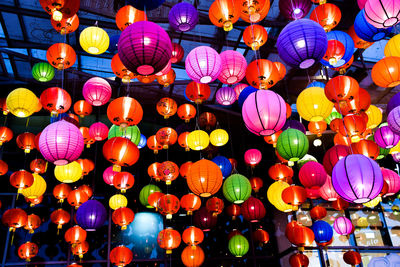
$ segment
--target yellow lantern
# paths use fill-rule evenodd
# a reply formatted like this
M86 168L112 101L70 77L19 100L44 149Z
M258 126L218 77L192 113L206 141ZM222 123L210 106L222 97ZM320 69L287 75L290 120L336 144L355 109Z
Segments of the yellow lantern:
M308 121L313 121L315 122L323 120L331 114L334 104L325 96L324 89L319 87L309 87L302 91L299 95L296 102L297 110L300 116L304 119Z
M47 186L46 182L39 174L33 173L34 180L33 184L29 187L25 189L21 190L22 195L27 198L31 199L35 199L38 198L44 194L46 190Z
M81 178L82 176L82 168L80 164L75 161L68 164L60 166L56 166L54 169L54 174L56 178L56 179L63 183L71 183L75 182Z
M282 199L282 194L283 190L291 186L287 183L282 181L276 181L268 188L267 193L267 197L270 203L273 205L279 210L283 212L289 212L293 211L293 206L286 204Z
M386 57L393 56L400 57L400 34L397 34L388 41L385 47L384 52L384 53Z
M103 53L108 49L110 41L109 37L106 31L96 26L92 26L86 28L81 32L79 40L81 47L87 52L91 54L98 55Z
M8 94L6 100L6 104L9 111L14 115L21 118L24 118L29 116L35 112L38 106L39 100L33 92L25 88L17 88Z
M369 129L373 129L377 127L382 121L382 112L379 108L374 105L370 105L370 106L366 111L366 113L368 117L367 128Z
M400 142L398 142L395 146L390 149L389 152L391 155L395 154L400 153Z
M110 197L109 201L109 205L111 209L115 210L122 207L126 207L128 203L128 201L126 197L124 195L120 194L116 194L111 197Z
M226 144L228 142L229 138L229 136L227 132L223 129L217 129L213 131L212 131L210 135L210 140L211 144L218 147L218 146L222 146Z
M200 130L195 130L190 133L187 138L188 146L193 150L199 151L209 146L209 138L208 134L204 131Z
M382 200L380 196L377 197L366 203L363 203L363 205L369 208L373 208L378 205L381 201Z

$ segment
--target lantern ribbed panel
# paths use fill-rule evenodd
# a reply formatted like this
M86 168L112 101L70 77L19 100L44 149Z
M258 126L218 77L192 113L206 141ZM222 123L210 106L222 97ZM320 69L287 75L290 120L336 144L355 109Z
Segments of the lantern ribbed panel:
M217 102L221 105L228 106L233 104L236 100L236 94L234 90L230 87L223 87L217 90L216 97Z
M96 26L92 26L84 29L81 33L79 39L80 44L83 50L84 50L89 53L94 55L98 55L103 53L108 49L110 41L110 39L106 31Z
M48 63L44 62L39 62L32 67L32 76L38 81L42 82L46 82L50 81L54 78L55 72L54 68Z
M220 53L221 60L221 64L222 68L218 78L222 83L227 84L234 84L239 82L245 77L246 73L247 64L246 60L242 54L236 51L232 50L228 50Z
M45 193L47 186L47 184L45 180L39 175L35 173L33 173L34 180L32 185L29 187L25 189L21 190L22 195L27 198L31 199L35 199L41 196Z
M400 134L400 106L398 106L391 110L387 118L388 125L389 127L394 133L399 134Z
M94 106L99 106L103 105L108 102L110 98L112 93L112 89L108 82L104 79L99 77L95 77L90 79L84 84L82 91L82 93L86 101L90 104Z
M126 28L121 34L118 44L118 53L123 64L128 69L134 73L142 75L151 75L160 72L168 63L172 55L172 44L168 35L164 29L155 23L147 21L140 21L134 23Z
M340 67L350 60L353 55L354 51L354 46L355 48L354 42L350 35L345 32L341 31L331 31L326 34L328 40L336 40L340 42L344 45L345 49L345 53L344 54L340 60L338 60L337 64L333 66L329 64L329 62L323 59L321 61L322 64L331 68L332 67Z
M369 23L367 21L365 17L365 11L361 10L356 17L354 24L354 29L357 35L357 36L366 41L371 42L375 42L380 40L384 38L390 34L392 30L392 28L379 28L381 29L376 28Z
M283 131L278 138L277 145L277 149L280 156L287 160L296 161L304 157L308 151L309 147L309 143L307 138L305 134L298 130L294 129L288 129Z
M222 185L223 179L222 173L218 165L211 161L203 159L192 164L187 178L187 182L190 190L197 195L204 197L208 197L218 192L218 191Z
M323 57L327 49L328 43L326 34L323 28L315 22L308 19L299 19L288 24L280 33L276 44L280 58L292 67L298 67L304 69L311 67L315 62L319 62Z
M371 74L372 79L376 85L386 88L387 87L394 87L400 84L400 57L390 56L392 57L386 57L380 60L374 65L372 69Z
M396 194L400 189L400 179L399 175L395 172L389 169L383 168L381 168L383 178L388 185L388 190L385 196L390 196Z
M201 83L209 83L217 79L221 71L221 58L217 51L210 47L204 46L200 46L193 49L187 56L185 61L185 65L186 71L189 77L196 82Z
M333 226L336 232L340 235L348 235L352 232L353 226L351 220L343 216L339 217L337 217L334 222Z
M384 52L384 53L386 57L393 56L400 57L400 34L397 34L388 41L385 47Z
M223 188L223 194L226 199L231 202L238 204L242 203L248 199L251 195L251 185L249 181L245 176L238 174L234 174L230 176L224 181Z
M35 112L39 103L39 100L33 92L27 89L23 88L17 88L9 93L6 99L6 104L9 111L14 115L18 117L24 118L29 116Z
M336 192L332 184L332 180L330 176L328 175L325 183L319 190L320 196L325 200L330 201L334 201L338 199L339 197L339 196Z
M345 200L349 202L360 203L365 203L377 197L381 191L383 186L383 180L382 173L377 163L373 160L363 155L356 154L352 155L348 155L337 162L332 173L332 184L336 192Z
M279 8L281 15L290 20L295 20L300 19L306 16L309 12L311 8L312 4L310 0L292 0L288 1L279 1Z
M109 131L108 126L101 122L97 122L93 124L92 124L89 129L89 133L90 137L97 141L101 141L107 138L108 136Z
M265 217L266 211L266 210L263 203L258 199L254 197L249 197L241 206L241 214L243 215L244 219L251 222L255 222L260 220Z
M387 28L396 25L400 20L400 2L396 0L368 0L364 6L366 20L372 25L377 28Z
M47 126L42 132L39 139L39 149L41 153L46 160L55 164L56 165L64 165L79 158L83 150L84 146L84 142L82 134L76 126L64 120L60 120L62 121L55 122Z
M281 96L271 91L267 90L258 90L248 96L244 102L242 109L242 116L245 124L248 130L253 133L257 135L269 135L273 134L281 129L285 123L286 119L286 106L285 102ZM239 99L239 103L243 93L248 87L241 92Z
M236 235L229 240L228 246L230 253L236 257L241 257L247 254L247 253L249 249L249 243L246 238L242 235L238 234L240 235Z
M328 117L331 113L334 105L325 95L324 89L317 87L309 87L302 91L299 95L296 102L298 112L300 116L304 119L308 121L319 121L323 120Z
M56 166L54 169L54 175L56 179L63 183L72 183L77 181L81 178L83 173L81 165L77 162L75 161L68 164L61 166Z
M209 137L207 133L207 132L200 130L195 130L190 133L187 138L187 142L189 146L192 150L196 150L198 151L208 147L209 143Z
M391 148L398 144L400 140L400 135L397 134L390 129L389 126L383 126L379 128L375 132L374 136L374 140L377 144L379 146L386 149Z
M103 205L99 201L95 200L88 200L79 207L76 213L76 220L79 226L80 226L87 231L94 231L102 227L107 217L107 212Z
M170 11L168 15L168 18L170 26L176 31L185 32L194 29L198 22L199 21L197 9L192 5L188 3L182 2L183 3L178 3L173 6Z

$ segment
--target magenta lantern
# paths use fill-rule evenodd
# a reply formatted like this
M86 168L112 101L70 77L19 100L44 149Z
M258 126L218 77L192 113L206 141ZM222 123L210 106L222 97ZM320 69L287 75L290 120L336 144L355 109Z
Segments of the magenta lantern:
M389 149L397 145L397 144L400 140L400 135L397 134L392 131L389 126L382 126L376 130L374 136L374 140L378 146L385 149Z
M108 136L109 128L108 130L108 126L101 122L97 122L93 124L92 124L89 129L89 134L91 138L97 141L101 141L106 139Z
M84 142L83 135L75 125L64 120L62 120L53 123L47 126L41 133L39 140L39 149L41 153L46 160L55 164L56 165L64 165L75 160L79 158L84 148Z
M351 154L338 161L335 166L332 173L332 183L335 190L345 201L356 203L366 203L377 197L381 191L383 186L383 176L378 164L373 160L361 154Z
M322 199L329 201L333 201L337 200L339 196L334 189L332 184L332 180L330 176L328 174L324 185L321 188L320 186L319 192Z
M353 230L353 226L351 220L343 216L342 216L335 219L333 226L336 232L340 235L347 235L351 234Z
M148 21L138 21L127 27L121 34L118 43L118 53L123 64L128 69L135 74L146 75L152 75L158 73L167 65L171 58L172 54L172 43L166 31L160 26L155 23Z
M234 84L241 81L245 76L246 72L247 64L245 57L240 53L236 51L232 50L228 50L221 53L220 55L222 68L218 78L222 83L227 84Z
M209 83L217 79L221 71L221 58L217 51L210 47L204 46L200 46L193 49L188 55L185 61L185 65L186 71L189 77L196 82L201 83Z
M385 196L390 196L396 194L400 189L400 179L399 175L395 172L391 170L385 168L381 168L383 178L388 185L388 190Z
M323 159L323 164L326 171L330 176L332 173L333 168L338 161L342 158L350 154L350 152L349 147L348 147L344 145L335 145L326 151L326 152Z
M243 83L239 83L241 84L237 84L234 88L234 89L236 96L236 100L240 99L239 98L240 93L247 87L248 87L248 85Z
M368 0L357 0L357 3L361 11L361 9L364 9L365 5L367 1Z
M109 100L111 96L112 92L112 89L108 82L105 79L97 77L96 77L89 79L84 85L82 91L83 96L86 101L90 104L94 106L100 106L106 104Z
M172 68L172 61L170 61L172 60L168 61L167 65L159 72L154 75L158 76L162 76L168 74Z
M317 189L324 185L326 181L327 177L327 174L324 168L320 163L312 161L309 161L304 164L301 168L299 172L299 179L301 183L304 187L313 189Z
M223 87L219 89L218 90L216 94L216 99L219 104L222 105L226 106L231 105L236 101L236 94L234 90L232 88L228 87Z
M244 157L245 163L253 167L260 163L260 162L262 158L262 153L257 149L250 149L245 152Z
M104 172L103 173L103 179L106 184L113 186L113 181L114 177L118 172L113 171L113 166L109 166L111 167L106 168Z
M242 109L242 116L245 124L248 130L253 133L257 135L267 136L273 134L278 131L284 126L286 119L286 104L282 97L272 91L268 90L258 90L258 91L251 93L244 102Z
M400 22L400 1L396 0L368 0L365 4L364 8L365 12L365 17L368 23L369 23L376 28L388 28L394 26Z

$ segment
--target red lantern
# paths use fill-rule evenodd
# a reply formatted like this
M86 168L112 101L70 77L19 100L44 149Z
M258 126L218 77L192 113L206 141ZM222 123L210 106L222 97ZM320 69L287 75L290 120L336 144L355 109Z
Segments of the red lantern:
M194 118L196 114L196 109L193 105L189 104L184 104L180 106L179 106L177 110L177 113L179 117L187 123L191 120L190 119Z
M328 81L328 82L325 87L325 94L327 98L331 101L335 103L338 102L345 100L350 100L355 99L358 95L359 89L359 85L357 81L353 78L348 76L337 76Z
M345 262L346 263L353 266L353 267L360 264L362 261L360 253L359 253L355 251L348 251L343 255L343 259Z
M24 227L27 223L27 218L28 216L24 210L17 208L12 208L14 209L9 209L5 211L2 217L2 220L3 224L10 228L9 229L9 230L14 232L16 228Z
M2 160L0 160L0 176L1 176L7 173L8 171L8 164Z
M241 208L240 206L235 204L231 204L230 206L226 207L225 212L226 212L228 216L232 217L232 220L235 220L240 214L241 216Z
M172 43L172 52L171 63L176 64L174 63L178 63L183 59L184 55L184 50L182 46L180 44L176 43Z
M47 13L51 15L53 20L57 21L74 16L78 11L80 6L80 0L58 1L60 0L41 0L39 1L42 7Z
M339 196L333 187L331 177L328 175L325 183L319 190L321 198L322 198L328 201L332 201L336 200Z
M190 194L183 195L181 198L180 203L182 208L187 211L187 215L192 215L194 210L195 211L198 210L201 206L201 198L196 195L192 193L188 193Z
M66 242L73 245L75 244L79 244L85 241L87 236L87 233L84 229L77 225L75 225L67 230L65 233L64 237Z
M34 207L36 205L40 204L43 200L43 195L42 195L37 198L29 198L25 197L25 201L28 203L30 203L30 207Z
M63 225L69 222L70 220L70 214L66 211L60 208L56 210L51 213L50 218L53 223L57 224L57 229L61 229Z
M286 67L280 62L273 62L273 63L277 69L278 71L279 76L279 80L281 80L285 77L286 73ZM287 111L287 118L290 117L291 114L291 110L290 105L286 104L287 108L289 105L289 111L288 109Z
M299 174L299 178L300 182L304 187L313 189L317 189L324 185L324 184L326 180L327 174L322 164L312 161L310 161L306 163L300 168Z
M285 234L288 239L290 242L298 247L299 251L303 251L304 250L304 246L308 246L311 245L314 240L314 235L313 231L309 228L302 225L295 221L291 221L293 222L288 223L285 230Z
M245 44L253 50L257 50L266 43L268 38L268 34L264 27L260 25L254 24L251 25L246 27L246 28L243 33L243 40Z
M68 111L71 105L71 98L68 92L61 88L57 87L52 87L43 91L40 96L40 102L44 109L48 110L51 114L52 116L56 116L61 113L64 113Z
M222 213L222 212L224 208L224 203L222 199L215 197L211 197L213 198L208 199L206 203L206 207L208 211L208 212L212 213L213 216L217 216L218 214Z
M297 186L292 186L288 187L282 191L282 199L285 203L296 207L297 206L301 205L302 203L306 201L307 197L306 191L303 187Z
M82 259L84 254L86 254L89 250L89 243L86 241L82 241L84 242L79 243L74 246L71 246L72 253L75 255L78 255L80 259Z
M19 148L23 149L25 153L30 153L31 150L36 148L35 141L35 135L32 133L26 132L17 136L16 141L17 144Z
M77 15L76 14L71 17L67 18L64 18L59 21L55 21L52 17L51 19L51 23L53 27L55 30L63 35L71 33L75 31L76 31L79 26L79 19Z
M271 178L275 180L285 181L288 179L292 178L294 173L293 172L292 168L287 166L287 165L279 163L277 163L269 168L268 173Z
M230 164L231 162L232 168L233 170L237 168L237 160L233 158L229 158Z
M184 132L180 134L178 138L178 142L181 147L185 148L185 151L190 151L190 148L188 144L188 139L187 141L188 135L191 133L189 132Z
M175 196L171 194L167 194L160 197L157 204L158 210L161 214L166 215L167 220L168 219L172 219L172 215L176 213L179 210L180 206L179 199Z
M142 120L143 114L143 110L139 102L133 98L129 97L119 97L110 102L107 109L107 116L111 122L115 125L123 127L129 126L136 125Z
M321 25L324 29L327 32L331 30L337 26L341 19L341 12L339 8L335 5L330 3L326 3L318 6L312 11L310 15L310 19L316 22Z
M9 112L8 107L7 109L6 98L0 98L0 111L4 112L3 113L3 115L7 115Z
M125 193L127 189L129 189L133 187L134 183L134 177L131 173L127 172L120 172L115 175L113 180L113 184L116 189L121 190L122 193Z
M126 5L118 10L115 20L116 20L117 27L122 31L132 24L139 21L143 21L147 20L147 17L145 12L141 10L139 10L130 5Z
M53 190L53 196L57 199L58 199L60 203L63 203L64 201L64 199L66 199L71 191L72 191L71 187L67 184L62 183L57 185L56 185Z
M255 193L258 193L259 191L263 186L263 180L259 177L253 177L249 179L250 183L252 188Z
M299 253L295 253L297 254L292 254L289 259L290 266L293 267L308 267L309 265L309 260L307 256L303 254Z
M263 218L265 217L266 211L264 206L262 202L258 199L254 197L251 197L245 201L241 206L241 214L243 215L244 219L249 221L252 222L257 222Z
M40 174L42 174L46 172L47 168L47 162L45 160L41 159L34 159L30 164L30 170L35 173Z
M346 137L350 137L351 138L351 142L356 142L360 141L360 136L366 129L366 123L362 116L356 115L348 115L343 118L343 122L344 123L339 126L339 130L340 134Z
M257 230L253 232L253 237L254 241L259 243L259 246L261 246L268 243L269 241L269 236L268 232L262 229L257 229Z
M158 175L161 179L161 180L165 181L167 185L171 184L172 181L176 179L179 175L179 169L178 165L171 161L165 161L160 164L159 164L157 169Z
M268 144L272 144L275 149L279 135L282 133L282 130L279 130L279 131L269 136L264 136L265 143L266 141ZM290 118L290 115L289 116Z
M176 101L171 98L166 97L161 99L160 99L157 104L156 107L157 110L160 115L164 116L164 119L167 119L172 116L177 112L177 105Z
M113 171L117 171L117 172L121 171L121 166L129 167L137 162L139 158L140 153L138 148L134 143L127 139L122 137L113 137L106 142L103 146L103 156L109 161L113 164Z
M327 150L327 151L324 156L323 160L323 164L327 174L331 175L332 173L333 168L338 161L342 158L345 157L350 154L350 151L348 147L343 145L337 145Z
M84 191L77 189L75 189L70 192L67 198L67 200L70 205L75 207L75 209L78 209L80 205L81 205L89 199L88 195Z
M119 246L114 248L113 248L110 253L110 259L111 263L119 267L122 267L127 265L130 264L133 259L133 252L128 248L122 245Z
M186 266L191 266L195 267L196 266L200 266L203 264L205 257L204 253L200 246L188 246L184 249L183 250L181 256L182 263Z
M92 160L88 159L78 159L77 162L81 165L82 171L82 173L84 176L89 174L90 171L94 170L94 162Z
M1 127L0 128L0 146L9 141L13 138L13 134L12 130L7 127L3 126Z
M125 207L121 207L113 211L112 215L112 219L114 223L120 226L121 226L121 230L125 230L129 224L133 222L134 218L134 212L129 208Z
M208 130L209 130L212 128L214 128L217 122L216 118L214 114L209 112L205 112L201 114L200 115L198 121L200 127L205 128Z
M18 256L22 259L27 260L25 261L30 262L32 258L36 256L39 250L38 246L34 243L28 241L20 246L18 249Z
M335 103L335 108L343 115L353 114L357 114L363 112L364 112L368 109L371 104L371 97L367 90L361 88L360 87L357 95L354 99L343 101L338 102L340 103Z
M148 168L148 174L151 178L156 180L157 182L161 180L161 178L159 174L158 169L160 165L160 163L156 162L152 163Z
M89 199L90 198L93 196L93 191L91 187L85 184L84 184L80 186L79 185L78 189L86 193Z
M347 62L343 65L339 67L335 68L332 69L339 72L339 74L344 75L349 67L353 64L354 58L354 56L352 56L348 62Z
M324 207L320 206L314 206L310 211L310 215L312 219L317 220L321 220L326 217L327 213L327 211Z
M279 72L274 63L266 59L257 59L249 64L246 70L246 78L249 84L256 88L262 89L266 89L270 88L276 84L280 80L280 76Z
M27 222L25 226L24 225L24 229L29 231L30 234L33 234L35 229L39 228L41 224L41 220L39 216L34 214L31 214L27 216Z
M147 140L147 145L149 149L153 150L154 154L158 154L159 153L157 152L163 148L162 145L157 142L156 137L157 136L154 135L150 136Z
M33 183L34 182L34 178L32 174L27 171L23 170L21 170L13 173L10 177L10 184L14 187L18 189L18 194L20 194L21 193L23 189L29 188Z
M157 239L157 241L159 245L162 249L165 249L167 254L171 254L173 249L177 248L180 245L181 241L181 237L178 231L175 230L171 228L167 228L159 232Z
M169 127L165 127L160 129L159 129L156 134L156 138L157 142L163 146L163 149L168 149L170 145L172 145L176 143L178 137L177 133L173 128Z
M193 163L190 161L184 163L180 166L179 171L180 175L184 178L186 179L188 174L190 170L190 168Z
M342 58L345 53L345 46L340 41L334 40L328 40L328 47L326 52L323 58L324 60L328 61L330 65L336 65L341 58Z
M161 197L165 195L164 193L160 192L154 192L152 193L148 196L147 201L150 204L148 205L156 209L157 212L158 208L158 202Z
M209 98L211 93L210 86L206 84L197 83L193 81L187 85L185 92L185 94L189 99L197 104L200 104L205 101Z
M376 143L374 141L370 140L361 140L357 143L352 143L351 145L352 153L355 154L361 154L374 160L378 157L380 153L380 149Z
M207 211L206 207L201 207L194 215L194 222L197 227L201 228L204 232L208 231L212 228L217 224L217 218L216 216L212 216L212 214Z
M182 238L183 242L189 246L196 246L202 243L204 239L204 234L202 230L194 226L189 226L191 227L186 228L182 234Z

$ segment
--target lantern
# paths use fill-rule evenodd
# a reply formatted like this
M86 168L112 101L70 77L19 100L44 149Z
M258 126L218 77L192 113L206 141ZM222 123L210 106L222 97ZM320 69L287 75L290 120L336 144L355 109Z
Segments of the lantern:
M141 190L139 194L139 200L142 205L147 207L148 208L154 208L148 201L149 196L155 192L161 192L161 190L158 186L151 184L144 186Z
M193 150L199 151L205 148L209 145L209 138L208 134L204 131L200 130L194 130L196 131L192 131L187 137L187 142L189 147Z
M64 18L59 21L57 21L52 18L51 19L51 23L54 29L62 35L68 34L74 32L78 29L79 25L79 19L77 15L75 13L73 16L68 18Z
M43 195L42 195L37 198L31 198L25 197L25 201L28 203L30 203L30 207L33 207L41 203L42 203L43 199Z
M92 26L86 28L80 33L79 42L83 50L90 54L97 55L104 53L108 49L110 41L110 39L106 31L96 26Z
M262 202L258 199L254 197L249 197L241 206L241 213L243 216L245 220L252 222L257 222L263 218L265 217L266 211L266 210Z
M167 87L174 83L176 76L176 74L174 70L172 69L166 74L164 74L160 76L157 76L156 78L159 84L165 86L163 87Z
M3 113L3 115L7 115L9 112L8 107L7 109L6 98L0 98L0 111L4 112Z
M374 136L374 140L378 146L379 146L386 149L391 148L398 144L400 140L400 135L397 134L390 129L389 126L382 126L376 130Z
M204 234L202 230L194 226L190 226L184 230L182 234L182 238L183 242L189 246L196 246L203 242L204 236Z
M198 267L202 265L204 261L205 257L203 250L198 246L188 246L182 251L181 258L182 262L185 266L190 267Z
M232 0L216 0L211 4L209 11L209 16L210 20L214 25L218 27L223 27L224 31L229 31L233 29L233 24L239 19L240 15L240 9L239 2Z
M339 8L335 5L330 3L326 3L316 7L311 13L310 15L310 19L318 23L323 27L325 31L329 31L336 27L340 21L341 17L341 12Z
M332 173L333 168L340 159L350 154L350 152L349 148L343 145L337 145L327 150L327 151L324 156L323 160L323 164L325 169L330 176Z
M92 138L91 137L89 133L89 128L87 127L79 127L79 129L82 134L84 141L85 146L86 144L86 148L90 148L90 145L94 143L96 141Z
M81 205L87 201L88 201L89 197L85 191L81 190L78 188L79 189L72 190L69 194L67 198L68 203L76 209L78 209Z
M224 178L228 177L231 174L232 170L232 165L228 159L226 157L222 156L217 156L213 158L212 161L218 165L221 170L222 174Z
M310 228L306 227L295 221L292 221L286 225L285 234L289 241L293 244L297 246L300 251L304 251L304 246L309 246L314 240L314 234L312 230Z
M119 172L121 169L121 165L126 167L130 166L134 164L138 161L140 153L136 145L129 140L125 138L121 137L114 137L108 140L107 140L103 147L103 156L109 161L113 164L113 170Z
M104 207L99 201L95 200L88 200L79 207L76 214L76 220L79 225L84 229L87 231L95 231L95 230L100 228L104 223L106 219L107 215L106 209Z
M394 56L396 57L400 57L400 49L399 51L398 46L400 39L400 35L398 34L397 34L388 41L385 47L384 53L386 57Z
M156 134L156 138L157 142L163 146L163 149L168 149L170 145L174 145L177 140L178 136L177 137L177 132L172 128L168 127L164 127L164 128L159 129Z
M196 110L194 106L190 104L184 104L178 107L180 108L177 109L177 113L179 117L187 123L191 120L190 119L194 118L196 114Z
M188 175L190 168L193 163L190 161L184 163L180 166L179 171L180 175L184 178L186 179Z
M166 97L161 99L157 102L157 103L156 107L159 114L165 117L163 118L166 119L167 119L172 116L177 112L177 105L176 101L171 98Z
M382 39L391 33L392 29L393 28L376 28L369 23L365 17L365 12L366 11L362 10L357 14L354 24L354 29L358 37L368 42L373 42L378 41Z
M353 266L359 265L362 261L361 256L359 252L349 250L349 251L343 254L343 259L345 262L346 263Z
M249 249L249 243L246 238L242 235L236 235L230 239L228 245L229 250L233 256L234 255L236 257L241 257L247 254L247 253Z
M245 44L254 50L257 50L266 43L268 38L268 34L264 27L260 25L254 24L251 25L246 27L246 28L243 33L243 40Z
M219 104L224 106L228 106L233 104L236 100L236 95L233 89L229 87L223 87L219 89L218 90L216 93L216 99Z
M328 201L334 201L338 199L339 197L339 196L336 192L332 184L332 181L331 176L328 175L325 183L322 187L320 187L319 191L321 198L322 198Z
M54 211L50 214L50 218L53 223L57 224L57 229L61 229L62 227L62 225L67 224L70 220L70 214L66 211L60 208Z
M163 148L162 145L157 142L156 137L155 135L151 136L147 139L147 146L154 151L154 154L158 154L158 150L161 150Z
M97 123L92 124L89 129L89 134L91 138L97 141L101 141L107 139L109 130L106 124L99 122L95 122Z
M320 206L314 206L310 211L310 215L312 219L317 220L321 220L327 216L327 211L324 207Z
M221 60L221 64L222 68L218 78L222 83L227 84L234 84L241 81L244 77L246 73L247 64L246 60L242 54L236 51L232 50L228 50L220 53Z
M35 173L33 175L34 180L31 186L27 188L21 190L22 195L27 198L32 199L33 199L37 198L41 196L45 193L47 186L46 181L39 175Z
M33 258L38 254L39 248L36 244L28 241L20 246L18 249L18 256L22 259L27 260L25 261L30 262L32 257Z
M286 19L293 20L301 19L307 15L312 6L311 1L301 0L291 0L291 2L284 1L280 1L279 4L279 8L280 12Z
M317 221L313 223L312 227L313 233L314 231L315 241L318 243L324 243L329 242L332 238L333 234L333 230L331 226L327 222L323 221Z
M352 142L351 147L353 154L361 154L374 160L378 157L380 152L379 149L378 145L373 141L371 140L362 140L357 143L353 143Z
M211 197L213 198L208 199L205 205L208 212L212 213L213 216L217 216L217 215L221 214L224 208L224 203L222 199L215 197Z
M178 165L171 161L165 161L160 164L159 164L157 169L158 175L162 180L166 182L167 185L170 185L172 181L176 179L178 177L179 173L179 169Z
M285 182L281 181L276 181L278 182L275 182L269 187L267 191L267 195L269 202L273 205L279 210L284 212L288 212L292 211L292 206L286 204L282 199L282 192L290 185Z
M131 141L135 144L138 145L140 141L141 135L139 128L136 125L132 126L124 127L122 128L115 125L112 125L109 130L108 133L108 139L110 139L114 137L123 137L130 140Z
M173 249L178 248L181 242L181 237L178 231L175 230L169 227L159 232L157 239L158 245L163 249L165 249L167 254L171 254Z
M64 235L65 241L71 244L77 244L81 243L86 240L87 235L86 231L79 226L77 225L75 225L67 230Z
M80 186L79 185L78 189L86 193L90 199L93 195L93 191L91 187L87 185L84 184Z
M245 176L238 174L234 174L230 176L224 181L223 188L223 192L224 196L227 200L236 204L240 204L247 200L251 195L251 185L249 181Z
M74 65L76 60L76 54L73 48L69 45L65 43L56 43L49 47L46 54L47 61L54 67L60 70L66 69Z
M201 206L201 199L197 196L191 193L190 193L183 196L182 197L180 201L180 205L183 209L187 211L187 215L192 215L194 210L195 211L198 210Z
M67 184L62 183L57 185L56 185L53 190L53 196L57 199L58 199L60 203L63 203L64 201L64 199L66 199L71 191L72 191L71 187Z
M168 18L170 26L176 31L182 32L186 32L191 30L194 29L197 24L199 20L199 17L197 9L192 5L188 3L176 3L171 9L168 14ZM172 62L175 63L177 62Z
M71 98L67 91L61 88L57 87L52 87L43 91L40 96L40 101L43 107L47 110L54 116L58 115L60 113L64 113L69 110L69 109L71 105Z
M63 183L73 183L79 180L82 176L82 170L81 165L77 162L75 161L68 164L61 166L56 166L54 169L54 174L56 178L56 179Z
M124 195L120 194L116 194L112 196L111 196L109 200L109 207L114 210L118 209L122 207L126 207L128 203L128 201L126 197Z
M74 0L63 2L58 2L54 0L41 0L39 1L42 7L48 14L52 15L52 19L56 21L60 21L64 18L69 18L76 14L78 12L80 4L80 0Z
M302 91L299 95L296 103L298 111L300 116L306 120L311 121L320 121L324 119L330 115L333 107L333 103L326 98L324 93L324 89L317 87L309 87Z
M343 216L339 217L337 217L334 222L333 226L336 232L340 235L348 235L352 233L353 231L353 225L350 219L347 218Z
M127 189L131 188L134 184L134 176L128 172L119 172L117 173L116 173L113 179L113 184L115 188L121 190L122 193L125 193Z
M379 108L374 105L370 105L370 106L366 111L366 113L368 117L367 128L369 129L373 129L377 127L382 121L382 112Z
M286 188L282 191L282 200L287 204L294 206L300 206L307 198L306 190L302 187L293 185ZM297 208L292 208L295 209Z
M391 196L397 193L400 189L400 179L399 175L395 172L389 169L383 168L381 168L382 173L384 181L387 183L388 187L387 194L386 192L385 196Z
M243 83L241 83L237 84L234 88L235 94L236 92L236 100L240 99L239 98L239 96L243 90L247 87L248 87L248 85Z
M27 222L25 226L24 225L24 229L29 231L30 234L33 234L36 229L40 227L41 223L41 221L40 217L34 214L31 214L27 216Z
M1 176L7 173L8 171L8 167L7 163L1 160L0 161L0 176Z
M211 93L210 91L210 87L208 84L198 83L194 81L191 81L187 86L185 90L185 94L189 99L197 104L200 104L208 99Z
M114 248L113 248L110 253L110 259L111 263L119 267L122 267L127 265L130 264L133 259L133 252L128 248L122 245L119 246Z
M220 55L216 52L213 48L205 46L200 46L193 49L188 55L185 62L186 70L188 75L194 82L206 84L211 82L218 78L222 68Z
M113 182L115 175L119 172L113 171L113 166L109 166L111 167L106 168L103 173L103 179L105 183L112 186L113 184Z
M147 20L147 17L145 12L137 9L133 7L130 5L126 5L119 9L117 13L115 18L117 26L121 31L123 31L130 25L138 21L142 21Z
M14 232L18 228L24 227L27 223L28 216L24 210L17 208L13 208L5 211L2 216L2 223L8 227L10 232Z
M179 210L180 206L179 199L175 196L170 194L167 194L163 195L158 199L157 206L158 211L162 214L165 215L167 219L172 219L172 215L176 213Z
M287 181L287 180L292 178L294 173L291 167L288 166L284 164L278 163L274 165L273 165L269 168L268 173L271 178L275 180L282 181Z
M28 188L33 185L34 181L34 178L32 174L27 171L23 170L21 170L14 172L10 177L10 184L14 187L18 189L18 194L22 192L22 190Z
M327 174L322 164L321 164L317 162L309 161L302 166L299 172L299 179L302 185L307 188L314 189L318 189L325 184L326 180Z
M348 115L343 118L343 123L339 125L339 132L342 136L346 137L350 137L351 142L359 142L361 138L361 134L366 130L366 123L362 116L358 115Z
M377 28L387 28L395 25L399 23L400 19L400 3L387 0L370 0L372 1L367 1L364 8L365 12L365 17L368 23Z
M248 66L246 70L246 78L250 85L256 88L262 89L266 89L270 88L276 84L280 79L280 75L274 63L266 59L259 59L251 62Z
M90 104L94 106L99 106L103 105L108 102L110 98L112 93L112 89L108 82L104 79L99 77L93 77L85 82L84 87L83 85L82 93L86 101Z
M308 151L309 145L308 140L305 134L298 130L294 129L288 129L284 131L279 137L277 143L277 150L280 156L288 160L292 161L296 161L302 158Z
M371 74L372 79L377 86L384 87L394 87L400 84L400 57L389 56L391 57L386 57L380 60L373 66Z
M348 30L347 32L349 36L350 36L354 43L355 48L367 49L369 47L373 44L372 42L368 42L363 40L357 36L354 29L354 25L352 25Z
M81 117L87 116L91 114L92 112L92 107L89 103L84 100L80 100L75 103L73 108L75 113Z
M182 46L180 44L176 43L172 43L172 52L171 63L178 63L183 59L184 55L184 50Z
M292 254L289 259L290 266L293 267L308 267L309 265L309 260L307 256L303 254L299 253L295 253L297 254Z
M160 166L160 163L156 162L155 162L151 164L150 165L148 168L148 174L151 178L157 180L155 181L160 181L161 179L161 174L158 170Z
M246 151L244 155L244 160L246 164L251 166L252 167L253 167L259 164L262 158L262 156L261 152L257 149L250 149Z
M219 190L222 185L222 173L219 167L214 162L204 159L202 159L192 164L187 178L187 182L190 190L194 193L203 197L208 197L214 194Z
M137 145L138 148L140 149L146 146L147 142L147 138L142 134L140 134L140 139L138 144Z
M341 58L342 58L345 53L345 46L340 42L336 40L328 40L328 47L323 59L326 61L328 61L330 65L336 65Z
M116 76L122 79L122 82L126 83L130 82L130 80L135 78L137 76L136 75L125 67L121 61L120 57L119 57L118 53L114 55L111 61L111 67L113 71Z
M32 75L34 79L40 82L47 82L51 81L54 77L55 73L54 69L49 63L43 62L38 62L40 63L36 63L32 68Z
M89 250L89 243L86 241L82 241L84 242L74 245L76 246L71 246L71 250L73 254L79 256L80 259L82 259L84 254L86 254Z
M7 108L11 113L17 117L23 118L28 117L34 113L39 103L39 101L35 94L31 91L27 89L23 88L17 88L9 93L6 99Z
M359 92L359 87L358 83L354 78L347 76L337 76L328 81L326 85L325 90L325 94L327 98L331 101L335 103L344 100L351 100L357 97L357 96Z
M309 131L312 133L317 135L317 137L321 137L323 132L327 129L327 123L324 121L316 121L312 122L309 122L308 127Z
M157 212L158 210L158 201L161 197L165 195L166 194L164 194L160 192L154 192L149 195L147 200L150 207L151 206L153 209L154 207Z
M113 211L112 215L112 219L114 223L120 226L121 226L121 230L126 230L128 225L134 220L134 212L130 209L126 207L122 207Z

